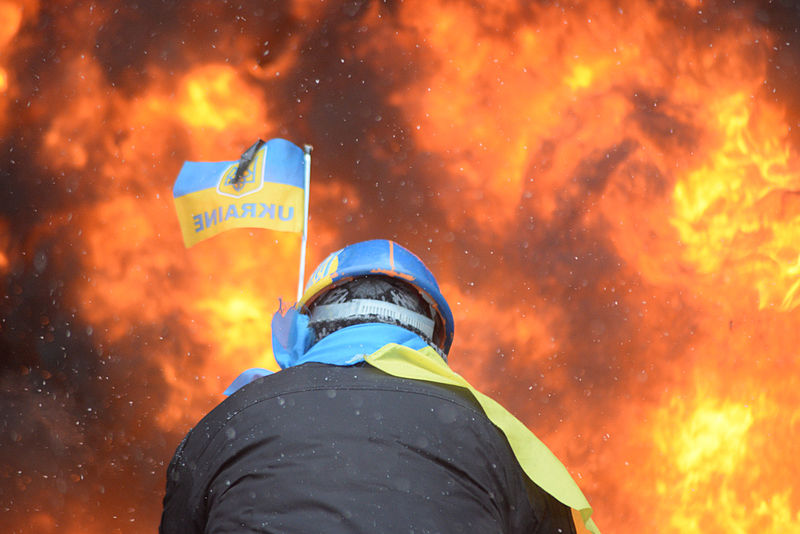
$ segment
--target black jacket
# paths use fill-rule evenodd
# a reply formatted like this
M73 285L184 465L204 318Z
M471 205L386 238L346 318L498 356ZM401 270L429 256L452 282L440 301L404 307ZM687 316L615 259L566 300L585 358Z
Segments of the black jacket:
M253 382L226 399L194 427L179 446L169 467L160 533L415 533L575 533L570 510L528 481L518 465L504 436L494 427L468 392L457 388L389 376L368 365L345 367L311 363L287 369Z

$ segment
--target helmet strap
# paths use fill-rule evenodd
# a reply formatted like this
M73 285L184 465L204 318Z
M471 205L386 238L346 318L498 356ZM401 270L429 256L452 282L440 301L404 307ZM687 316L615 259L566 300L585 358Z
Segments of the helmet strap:
M362 317L366 319L377 318L392 319L403 325L410 326L423 334L429 339L433 339L435 324L434 320L425 316L398 305L384 301L369 299L355 299L347 302L314 306L311 312L311 323L348 319Z

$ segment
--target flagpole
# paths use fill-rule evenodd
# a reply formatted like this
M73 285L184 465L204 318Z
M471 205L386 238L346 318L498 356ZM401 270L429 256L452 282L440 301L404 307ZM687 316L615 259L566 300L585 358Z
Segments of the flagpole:
M300 258L298 286L297 293L297 302L301 299L303 292L305 266L305 262L307 243L307 233L309 213L310 182L311 160L311 153L313 146L305 143L304 148L304 168L305 172L304 179L304 221L302 231L302 238Z

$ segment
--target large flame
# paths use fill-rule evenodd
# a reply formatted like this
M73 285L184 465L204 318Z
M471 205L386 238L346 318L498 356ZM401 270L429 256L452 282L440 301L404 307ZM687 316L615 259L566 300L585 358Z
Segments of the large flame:
M269 321L281 298L293 300L301 245L296 235L239 229L184 250L172 206L171 187L183 160L233 160L257 138L281 137L314 145L308 268L337 247L365 238L390 237L416 251L434 270L457 316L452 366L521 417L567 465L596 509L596 520L604 532L791 532L800 530L799 465L795 458L800 398L800 163L797 144L800 16L790 7L752 2L727 3L652 1L564 3L491 1L321 2L53 2L0 0L0 151L5 179L0 216L0 276L6 288L0 325L2 416L0 503L9 532L148 532L157 528L166 464L183 433L222 398L221 392L240 371L251 366L272 367Z

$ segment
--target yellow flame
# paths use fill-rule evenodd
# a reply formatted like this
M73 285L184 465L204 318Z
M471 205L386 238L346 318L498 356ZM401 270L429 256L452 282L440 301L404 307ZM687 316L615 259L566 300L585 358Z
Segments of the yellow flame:
M594 74L591 68L580 64L575 66L570 74L566 79L566 83L570 88L574 90L589 87L594 79Z
M189 126L222 131L235 126L248 125L256 118L262 118L265 112L261 99L254 89L241 80L236 70L227 66L205 66L194 70L185 78L181 93L182 97L178 107L179 117Z
M800 305L800 212L796 209L800 204L800 177L791 170L790 149L785 140L785 126L778 112L769 106L756 106L745 92L739 92L716 100L714 120L709 129L720 132L721 140L718 147L703 165L677 182L673 192L674 215L671 221L677 230L685 247L685 257L703 273L723 273L726 278L754 288L758 292L760 309L774 307L785 312Z
M684 426L673 439L678 442L675 460L676 465L681 472L685 474L687 483L692 484L710 479L713 473L730 473L737 468L744 452L744 443L747 433L753 422L753 416L749 407L738 405L715 406L712 401L708 401L697 408Z
M659 418L666 423L655 433L655 443L666 463L664 476L656 480L656 490L661 498L673 501L673 513L669 514L669 521L676 531L686 533L701 532L699 522L705 514L717 507L733 505L739 497L723 482L745 467L742 461L747 449L747 434L753 423L751 408L731 403L726 403L712 397L706 396L696 402L695 408L688 407L682 398L673 398L667 408L663 408Z
M230 355L236 352L235 347L240 345L250 347L255 347L262 343L265 338L265 333L270 322L271 315L264 308L263 299L240 295L221 294L215 298L207 299L200 301L197 307L200 312L209 313L209 321L216 334L214 337L226 341L225 345L229 347L226 353Z
M760 472L759 457L775 447L763 430L771 426L780 412L779 406L764 393L733 397L722 395L703 378L701 372L696 379L698 385L694 396L676 395L658 409L654 421L656 429L652 437L660 460L654 482L655 497L660 502L659 513L666 523L661 531L688 534L716 531L745 534L756 531L767 532L795 532L800 526L800 512L793 512L792 491L780 482L771 484L761 480L767 473ZM753 391L759 387L754 384L740 384L736 390Z

